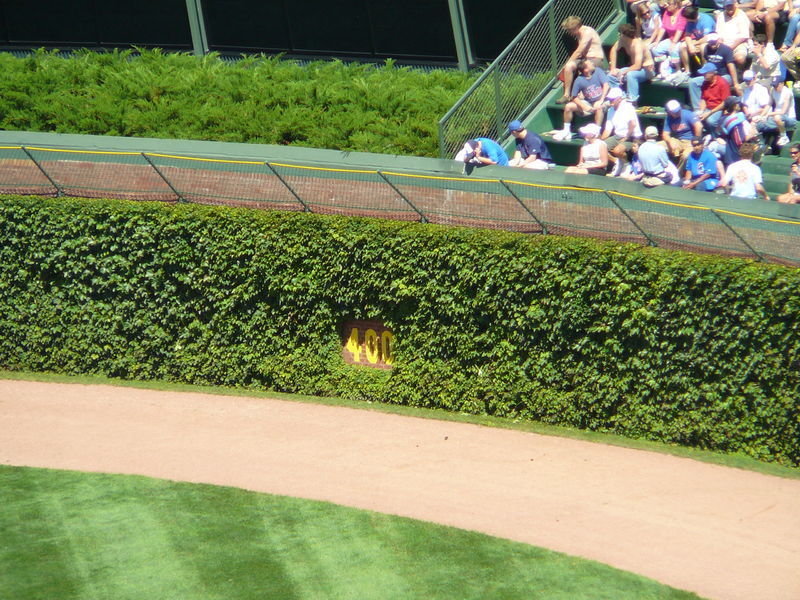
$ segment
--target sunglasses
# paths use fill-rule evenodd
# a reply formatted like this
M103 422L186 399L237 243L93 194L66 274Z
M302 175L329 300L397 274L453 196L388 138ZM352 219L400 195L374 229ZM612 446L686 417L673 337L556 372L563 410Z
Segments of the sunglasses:
M800 154L800 152L796 151L790 151L790 155L795 155Z

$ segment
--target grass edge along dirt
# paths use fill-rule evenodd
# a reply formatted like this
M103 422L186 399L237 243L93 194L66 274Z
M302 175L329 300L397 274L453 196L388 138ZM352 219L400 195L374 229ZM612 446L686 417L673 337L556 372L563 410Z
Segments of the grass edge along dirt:
M677 590L641 576L592 561L471 531L317 501L255 493L237 488L177 482L134 476L0 466L0 528L5 532L0 554L0 586L11 597L77 599L92 597L165 597L164 593L187 600L221 598L236 600L270 597L293 598L422 598L545 597L553 599L697 599L694 593Z
M208 386L158 381L123 380L99 375L70 375L40 372L17 372L0 369L0 380L17 380L33 382L115 386L158 391L195 393L288 401L365 410L400 416L454 422L576 440L674 456L729 468L751 471L765 475L800 480L800 469L777 464L763 462L743 454L729 454L659 442L630 438L615 434L596 432L538 422L484 415L457 413L437 408L423 408L397 404L389 404L345 399L336 397L323 397L220 386Z

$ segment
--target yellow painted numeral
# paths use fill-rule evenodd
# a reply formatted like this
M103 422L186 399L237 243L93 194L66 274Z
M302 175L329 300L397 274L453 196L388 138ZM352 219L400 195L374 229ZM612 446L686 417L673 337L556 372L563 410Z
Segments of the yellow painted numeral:
M384 363L388 365L393 365L393 334L388 331L384 331L381 336L381 349Z
M359 363L361 359L361 347L359 343L359 328L352 328L346 347L346 349L352 353L354 362Z
M376 364L379 359L378 337L376 332L372 329L367 329L365 333L365 341L366 357L370 364Z

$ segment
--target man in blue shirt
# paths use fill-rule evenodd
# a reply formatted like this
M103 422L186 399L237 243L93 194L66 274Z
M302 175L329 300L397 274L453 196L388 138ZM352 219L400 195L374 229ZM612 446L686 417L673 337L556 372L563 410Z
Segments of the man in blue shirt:
M685 170L683 177L683 189L695 189L701 191L712 191L717 188L720 180L720 175L717 163L718 159L713 153L704 148L702 138L696 137L691 140L692 146L692 150L686 161Z
M691 69L690 58L694 58L699 62L699 57L702 53L707 42L707 36L715 30L716 23L713 17L705 12L701 13L696 6L688 6L682 9L683 16L687 19L683 43L680 44L680 52L682 64L685 71L689 73Z
M470 147L464 158L465 162L469 162L481 166L495 165L504 166L508 166L509 162L504 150L498 143L488 138L480 138L470 140L466 143L465 148Z
M596 67L592 60L578 61L578 69L579 75L575 80L572 87L570 100L564 107L563 119L564 127L553 135L553 139L561 141L568 140L572 137L571 127L574 114L585 116L594 115L595 124L602 125L605 112L603 105L610 86L606 73L601 69Z
M682 107L677 100L672 99L668 101L665 108L667 113L662 137L671 157L678 162L679 171L692 148L690 142L694 136L702 136L702 123L693 112Z
M516 148L512 159L509 164L512 166L535 169L549 168L553 161L548 149L541 137L537 134L526 129L520 120L514 120L507 125L509 131L515 139Z

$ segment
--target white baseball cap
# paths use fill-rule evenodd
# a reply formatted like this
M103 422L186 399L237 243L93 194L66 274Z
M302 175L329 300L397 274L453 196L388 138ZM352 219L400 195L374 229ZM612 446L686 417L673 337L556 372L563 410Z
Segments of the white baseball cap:
M584 137L591 136L597 137L600 133L600 128L597 124L593 123L588 123L590 124L585 125L578 130Z

